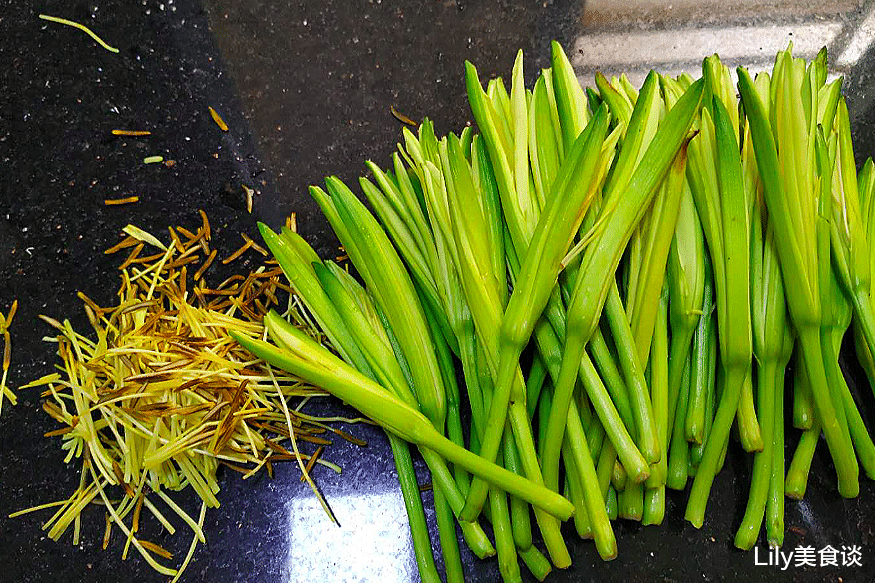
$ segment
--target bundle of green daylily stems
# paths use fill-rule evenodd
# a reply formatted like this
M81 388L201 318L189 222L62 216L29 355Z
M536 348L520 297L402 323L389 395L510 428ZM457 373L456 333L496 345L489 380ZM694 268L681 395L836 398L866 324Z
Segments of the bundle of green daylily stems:
M781 51L771 74L750 75L738 68L738 96L729 70L716 55L705 59L700 80L650 73L639 90L623 78L596 76L595 87L582 89L562 48L553 43L551 68L542 70L531 90L524 86L522 54L517 56L509 91L501 79L491 79L484 90L474 66L466 64L467 89L477 128L439 138L426 120L416 133L406 130L388 171L368 162L371 177L359 180L370 209L337 177L311 190L361 278L318 256L296 232L262 229L263 238L337 354L331 352L274 313L264 319L271 343L235 334L254 354L342 398L388 430L423 581L439 581L408 444L416 446L432 473L435 510L448 581L464 581L455 527L478 557L496 554L504 581L521 581L520 562L539 579L572 563L559 524L572 517L578 535L592 539L604 560L618 554L611 519L624 518L659 525L665 516L666 488L684 490L691 481L685 519L701 527L712 483L724 462L732 434L753 457L749 501L734 543L743 549L754 546L764 520L768 542L782 544L784 496L802 497L815 448L822 432L836 469L838 493L851 498L859 492L859 468L875 477L875 448L837 362L841 341L853 321L860 362L875 381L870 240L875 230L875 168L870 159L857 176L841 80L828 82L825 50L809 63ZM787 468L784 433L785 371L792 356L792 424L804 431Z

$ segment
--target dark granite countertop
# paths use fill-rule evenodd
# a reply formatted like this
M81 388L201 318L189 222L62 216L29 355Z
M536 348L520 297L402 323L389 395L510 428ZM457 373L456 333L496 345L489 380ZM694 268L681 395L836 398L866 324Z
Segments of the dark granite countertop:
M239 231L255 236L257 219L277 226L288 213L297 212L299 230L321 253L333 253L336 242L305 190L329 173L351 180L363 172L364 160L387 161L401 130L389 105L417 120L429 115L440 133L461 129L470 119L462 75L463 59L474 61L483 77L508 74L517 48L525 50L527 79L548 64L550 39L562 41L585 83L594 71L694 70L703 55L718 49L731 62L766 68L776 49L792 39L804 57L824 43L831 47L836 73L845 75L857 154L875 153L873 93L875 18L870 2L655 1L469 0L291 2L211 0L45 1L40 3L0 1L0 311L19 298L9 383L14 387L49 372L55 355L40 338L49 332L35 316L45 314L86 325L77 290L108 303L114 294L116 258L103 255L127 223L162 232L170 224L197 224L199 208L207 209L221 245L229 252L239 244ZM418 580L391 455L384 434L370 426L350 429L369 442L364 449L338 440L325 454L345 468L341 476L319 467L315 476L343 526L332 527L292 466L244 482L235 474L221 473L221 507L206 514L207 545L198 548L184 582L368 581L390 583ZM799 546L860 545L863 568L787 568L755 565L755 554L735 551L731 541L746 504L749 458L733 451L715 485L704 528L698 531L682 520L684 493L670 493L665 524L658 528L618 522L619 559L606 564L567 528L574 568L551 575L548 581L871 581L875 553L875 487L864 480L858 500L839 499L828 460L818 455L805 502L787 502L786 552ZM103 512L85 511L81 544L73 548L69 534L55 543L40 529L50 512L7 518L15 510L68 497L79 481L73 465L65 468L58 441L41 437L55 426L41 410L38 392L22 391L16 408L5 402L0 420L0 581L165 581L134 553L122 562L120 535L102 552ZM40 12L84 22L121 51L105 52L78 30L38 20ZM467 554L464 559L471 581L498 581L495 561L478 561ZM181 557L191 542L187 535L171 538L154 526L151 536ZM872 394L851 358L846 364L872 420ZM153 130L149 139L110 136L115 127ZM134 194L141 200L134 206L105 207L102 200ZM231 129L221 133L208 114L208 105L219 110ZM257 190L253 213L246 213L242 183ZM175 160L174 167L141 163L149 154ZM325 400L319 410L349 414L341 405ZM196 510L194 497L182 495L182 505Z

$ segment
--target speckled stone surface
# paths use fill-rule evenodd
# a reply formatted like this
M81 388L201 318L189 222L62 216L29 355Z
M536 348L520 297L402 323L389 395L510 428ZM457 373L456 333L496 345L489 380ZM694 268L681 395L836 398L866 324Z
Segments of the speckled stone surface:
M792 39L802 48L827 41L845 76L857 152L862 158L875 152L871 43L875 29L868 3L736 0L691 2L426 0L418 3L369 0L294 2L211 0L27 2L0 1L0 311L19 298L10 382L14 386L48 372L54 359L36 315L69 316L75 325L86 326L76 290L107 302L114 292L116 259L101 254L127 222L160 232L169 224L195 224L199 207L209 211L220 249L237 247L240 230L254 236L257 218L276 226L287 213L296 211L301 233L324 254L334 254L336 242L305 191L330 173L351 181L363 172L364 159L387 162L401 129L389 110L390 104L413 119L430 116L440 132L458 130L470 121L462 76L463 59L473 60L483 77L508 74L516 49L525 50L528 80L549 61L549 41L555 37L568 49L584 83L595 69L631 71L655 64L672 71L697 66L688 39L697 38L703 51L734 51L733 62L764 66L763 48ZM261 475L247 481L226 472L220 477L222 507L206 514L207 545L198 549L184 582L418 582L418 578L391 455L385 436L373 426L357 425L345 428L369 443L364 449L338 439L324 454L345 470L339 475L319 466L315 477L341 525L330 524L293 466L278 467L274 480ZM754 565L754 554L735 551L731 542L746 502L750 459L733 448L713 491L704 528L696 530L682 520L685 493L670 493L665 524L658 528L618 522L619 558L605 565L591 546L565 527L574 567L551 575L547 581L871 581L875 576L875 488L864 480L858 500L839 500L827 458L817 455L807 501L786 503L786 547L861 545L863 568L780 568ZM0 580L20 582L166 581L134 554L122 562L119 533L102 552L103 512L93 508L84 514L82 544L72 548L69 534L56 544L39 529L49 512L8 519L9 512L67 497L79 479L63 462L58 442L41 436L56 426L40 411L38 393L23 391L17 408L5 403L0 422ZM39 11L84 22L121 50L117 56L104 51L79 31L37 20ZM466 552L464 559L469 581L498 581L495 561L479 561ZM188 535L171 538L154 524L145 526L147 538L183 556L190 542ZM149 139L111 138L110 128L152 129ZM316 402L313 413L355 415L335 401ZM137 206L106 208L103 198L139 194ZM253 215L245 213L241 183L258 190ZM207 114L208 104L220 111L232 131L222 134ZM863 381L860 392L867 420L873 421L871 392ZM149 154L176 160L174 167L141 164ZM429 525L434 530L431 495L423 494ZM864 379L852 361L845 363L852 379ZM633 54L644 50L650 61L631 63ZM180 502L193 513L198 507L190 495ZM429 481L423 463L416 461L421 483ZM733 32L754 30L764 43ZM787 444L795 443L796 431L788 430Z

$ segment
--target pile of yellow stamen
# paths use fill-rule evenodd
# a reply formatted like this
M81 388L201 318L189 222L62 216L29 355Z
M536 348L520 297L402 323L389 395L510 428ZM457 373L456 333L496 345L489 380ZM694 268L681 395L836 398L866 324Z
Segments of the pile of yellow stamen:
M246 479L263 468L272 476L274 462L296 462L303 476L327 509L309 473L316 462L340 472L337 466L318 457L329 441L319 436L329 431L356 443L363 443L324 423L336 420L311 417L300 411L309 398L325 393L258 360L229 337L230 329L262 335L262 316L272 307L291 316L304 330L312 328L297 309L297 299L282 279L281 269L269 260L247 275L233 275L214 288L207 287L203 276L218 254L210 248L211 230L206 215L201 211L202 224L194 233L182 227L169 228L170 242L166 245L149 233L130 225L124 229L126 237L106 253L130 249L119 270L121 278L117 306L102 307L80 292L94 334L87 336L76 332L69 321L40 316L59 334L46 340L56 343L61 362L56 371L21 388L43 386L44 410L62 426L45 435L62 437L67 462L81 460L80 485L69 499L32 508L17 514L50 507L59 507L43 528L57 541L72 524L74 544L78 544L81 512L90 504L101 504L106 510L105 549L114 525L125 535L124 558L132 545L157 571L178 578L204 536L202 528L206 508L219 506L216 472L220 464L242 473ZM161 564L156 557L171 559L169 551L137 536L143 510L158 520L171 535L175 528L165 515L169 508L195 533L189 552L176 570ZM181 509L167 493L191 487L203 501L197 520ZM222 262L226 264L248 251L266 252L244 235L245 244ZM308 441L318 448L311 456L299 451L298 441Z

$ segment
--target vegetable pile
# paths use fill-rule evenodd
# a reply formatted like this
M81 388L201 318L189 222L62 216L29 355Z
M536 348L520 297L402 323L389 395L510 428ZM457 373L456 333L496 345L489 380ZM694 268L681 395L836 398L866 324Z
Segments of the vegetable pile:
M103 308L82 292L78 293L92 328L88 335L76 331L70 321L40 316L57 334L44 340L57 345L58 370L24 386L42 388L43 410L60 425L45 436L59 438L68 462L77 462L80 482L68 499L23 510L11 516L52 508L56 511L42 526L54 541L73 528L73 545L79 544L82 512L92 504L104 507L106 524L102 548L108 547L114 528L122 534L124 559L133 546L155 570L178 581L199 543L206 543L203 526L206 509L220 506L217 470L221 465L241 473L246 479L265 469L272 477L274 463L296 463L311 489L322 499L309 473L317 462L340 473L340 467L320 457L329 431L362 446L362 442L302 410L310 399L326 393L278 370L252 355L228 336L232 330L262 335L262 317L272 305L305 329L313 328L301 315L277 264L268 260L247 275L235 274L211 288L204 275L216 261L217 249L211 248L212 231L205 213L201 212L203 224L193 232L181 226L169 228L170 241L165 244L153 235L129 224L124 230L125 237L106 253L128 252L119 269L118 303ZM159 522L167 536L174 534L181 520L194 534L187 555L173 568L165 563L175 559L168 549L147 539L141 526L148 519ZM174 493L191 488L201 501L199 518L188 515ZM268 253L246 236L245 244L220 262L228 264L253 248Z
M336 395L387 429L395 458L422 580L439 582L407 443L417 447L432 473L437 521L448 581L464 581L455 526L477 557L496 554L504 581L521 581L520 562L539 580L572 562L559 523L572 517L579 536L592 539L604 560L619 552L610 521L619 517L659 525L665 517L666 489L684 490L691 483L685 518L702 527L712 482L722 468L733 433L754 459L748 504L734 543L744 550L754 545L764 524L769 543L782 544L784 496L803 497L813 454L822 432L834 463L838 490L844 498L858 495L860 470L875 478L875 448L837 362L842 338L853 321L859 359L875 382L871 263L875 170L870 159L857 175L841 80L828 81L825 49L810 63L780 51L771 74L752 76L738 68L738 97L730 72L716 55L705 58L700 79L649 74L639 90L624 77L608 79L598 74L593 87L582 89L562 48L553 42L551 68L541 71L532 89L524 87L522 53L517 56L509 91L500 78L483 86L473 65L466 64L467 91L477 128L438 138L427 119L415 134L406 129L388 171L371 162L359 185L372 211L336 176L311 190L362 280L330 261L322 261L299 234L261 226L263 238L316 323L337 351L334 355L273 311L263 319L271 344L241 329L231 335L262 359ZM794 426L805 430L786 468L784 389L792 392ZM784 386L789 359L796 359L790 384ZM493 540L485 536L484 521L492 523Z

